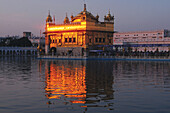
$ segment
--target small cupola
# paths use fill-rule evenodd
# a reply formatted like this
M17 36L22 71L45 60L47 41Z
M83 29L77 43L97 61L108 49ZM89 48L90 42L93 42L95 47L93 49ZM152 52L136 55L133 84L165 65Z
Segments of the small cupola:
M109 12L107 16L104 16L104 20L110 22L110 21L114 21L114 15L113 17L110 13L110 9Z
M50 10L47 18L46 21L46 23L48 23L52 22L52 18L50 14Z
M71 21L72 21L74 17L72 13L71 17Z
M67 15L67 14L66 12L66 16L64 20L64 24L69 24L70 23L69 19Z

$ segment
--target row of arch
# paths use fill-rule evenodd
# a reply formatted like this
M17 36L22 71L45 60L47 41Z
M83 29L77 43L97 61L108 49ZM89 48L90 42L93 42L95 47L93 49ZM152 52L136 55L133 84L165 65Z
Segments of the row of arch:
M0 50L0 55L33 55L33 56L37 55L37 50Z

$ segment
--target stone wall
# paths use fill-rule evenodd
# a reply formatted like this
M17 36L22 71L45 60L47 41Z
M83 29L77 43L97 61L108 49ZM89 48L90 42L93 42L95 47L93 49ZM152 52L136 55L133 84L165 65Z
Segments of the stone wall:
M83 47L58 47L56 50L56 55L61 56L82 56L83 54Z

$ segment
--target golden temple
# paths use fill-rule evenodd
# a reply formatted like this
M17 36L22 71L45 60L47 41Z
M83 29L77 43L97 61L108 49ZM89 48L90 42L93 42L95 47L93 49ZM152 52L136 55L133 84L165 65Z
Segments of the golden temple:
M63 23L64 24L56 24L54 19L51 17L50 12L46 20L46 26L44 34L45 34L45 51L46 55L53 54L51 55L64 56L88 56L91 49L92 50L96 50L96 46L101 45L113 45L114 22L114 16L110 15L110 10L108 15L104 17L104 22L99 22L99 17L98 13L97 16L93 16L90 12L88 12L86 8L86 4L84 4L84 10L82 11L76 16L71 15L71 19L70 21L67 15L67 13Z

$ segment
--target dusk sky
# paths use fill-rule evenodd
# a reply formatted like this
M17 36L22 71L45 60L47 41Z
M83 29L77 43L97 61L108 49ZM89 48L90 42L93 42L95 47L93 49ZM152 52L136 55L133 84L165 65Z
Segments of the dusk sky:
M45 21L48 14L48 10L51 10L51 15L56 17L56 24L62 24L64 19L67 11L69 18L72 14L75 16L83 10L83 4L84 4L83 0L0 0L0 36L14 35L18 35L22 36L22 31L30 31L35 35L39 35L40 30L44 31ZM103 21L104 15L107 15L109 8L111 12L115 17L115 30L120 32L133 31L159 30L162 29L170 29L170 0L86 0L87 10L95 16L99 13L100 21Z

